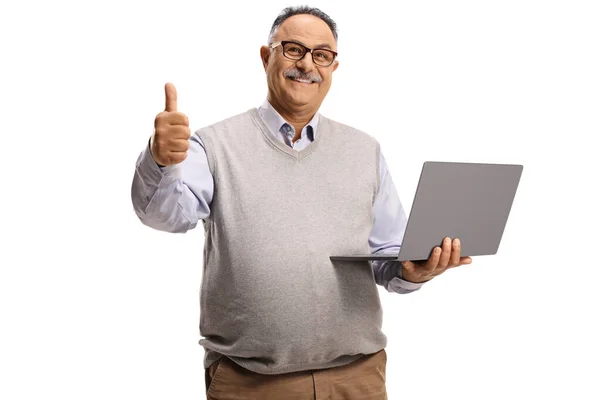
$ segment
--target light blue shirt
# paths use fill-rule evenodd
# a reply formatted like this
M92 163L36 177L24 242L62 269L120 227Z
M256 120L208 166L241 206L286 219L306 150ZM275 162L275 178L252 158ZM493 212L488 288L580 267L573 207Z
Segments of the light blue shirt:
M181 210L193 210L198 220L208 217L214 190L214 181L209 169L203 143L196 135L192 135L188 158L184 162L193 162L193 168L181 169L181 164L160 168L153 159L148 146L138 159L131 192L134 209L141 221L146 225L160 230L174 232L183 232L188 229L176 225L195 226L198 221L186 221L189 217ZM380 157L380 187L373 204L373 227L368 241L372 253L399 253L407 222L407 218L391 177L382 151ZM295 132L294 127L285 121L266 99L257 111L276 139L299 151L311 144L318 131L319 114L317 112L302 130L300 138L292 143ZM423 284L410 282L401 279L401 264L397 261L371 261L376 282L389 292L408 293L419 289ZM191 156L193 160L188 161Z

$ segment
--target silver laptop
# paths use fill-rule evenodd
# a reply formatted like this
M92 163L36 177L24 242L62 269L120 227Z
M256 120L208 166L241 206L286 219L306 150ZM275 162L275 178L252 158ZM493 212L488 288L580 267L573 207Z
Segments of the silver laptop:
M355 254L330 256L331 260L353 261L376 260L428 260L434 247L440 246L444 237L461 238L461 256L493 255L497 252L513 202L523 169L523 165L443 162L429 162L424 163L399 253Z

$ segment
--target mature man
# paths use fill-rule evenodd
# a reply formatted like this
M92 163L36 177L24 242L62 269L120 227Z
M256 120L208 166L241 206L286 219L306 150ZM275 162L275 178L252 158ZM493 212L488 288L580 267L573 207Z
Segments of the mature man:
M168 232L186 232L202 220L205 232L204 267L201 291L200 343L206 351L204 361L207 397L213 399L385 399L386 337L382 332L382 311L376 283L398 293L410 293L446 269L471 262L469 257L460 257L460 244L447 237L426 262L395 261L355 263L331 262L331 254L398 251L407 220L377 141L369 135L325 117L317 112L331 85L333 72L338 68L336 26L329 16L312 7L289 7L280 14L272 26L267 46L260 47L260 56L266 72L268 93L263 105L190 133L187 116L178 111L176 90L172 84L165 84L166 110L156 116L154 133L138 160L132 187L132 200L136 214L145 225Z

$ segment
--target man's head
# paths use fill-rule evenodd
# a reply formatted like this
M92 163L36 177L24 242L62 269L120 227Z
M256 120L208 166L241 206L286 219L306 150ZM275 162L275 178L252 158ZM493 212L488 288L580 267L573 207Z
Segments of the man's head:
M313 112L317 111L330 88L332 79L332 73L338 68L338 61L334 59L337 51L337 34L335 22L328 16L317 8L303 7L289 7L283 10L274 22L269 35L268 46L261 46L261 58L267 75L268 91L268 100L277 108L282 108L291 113L301 110ZM313 49L313 55L306 48Z

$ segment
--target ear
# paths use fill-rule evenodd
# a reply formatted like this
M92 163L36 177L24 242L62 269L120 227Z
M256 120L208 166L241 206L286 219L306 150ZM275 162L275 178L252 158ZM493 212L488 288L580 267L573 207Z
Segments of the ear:
M265 70L265 72L267 68L270 55L270 48L267 46L261 46L260 50L260 54L262 63Z
M335 60L333 65L332 72L334 71L338 68L339 62L338 60Z

